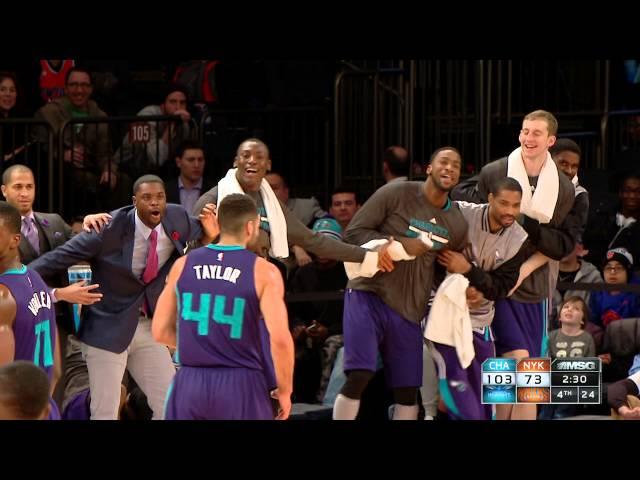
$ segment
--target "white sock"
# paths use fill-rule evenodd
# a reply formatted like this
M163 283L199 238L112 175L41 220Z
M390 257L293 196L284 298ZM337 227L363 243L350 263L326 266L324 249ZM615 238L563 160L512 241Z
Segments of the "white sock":
M358 413L360 404L360 400L352 399L345 396L341 394L338 394L335 401L333 411L333 420L355 420Z
M394 404L394 409L393 420L417 420L418 413L419 409L417 404L410 406L398 404Z

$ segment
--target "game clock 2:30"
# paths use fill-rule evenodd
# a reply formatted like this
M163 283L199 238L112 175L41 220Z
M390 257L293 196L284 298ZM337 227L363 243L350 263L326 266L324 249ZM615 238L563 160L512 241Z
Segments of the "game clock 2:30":
M560 372L552 372L552 384L557 386L564 385L571 385L594 386L599 385L599 373L595 372L588 372L580 373L572 372L568 373Z

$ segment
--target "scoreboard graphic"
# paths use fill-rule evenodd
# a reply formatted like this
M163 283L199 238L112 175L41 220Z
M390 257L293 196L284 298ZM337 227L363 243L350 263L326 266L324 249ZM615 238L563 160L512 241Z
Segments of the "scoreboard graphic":
M601 400L601 360L597 358L530 358L519 360L504 358L489 358L482 365L482 403L489 404L535 403L568 404L599 404Z

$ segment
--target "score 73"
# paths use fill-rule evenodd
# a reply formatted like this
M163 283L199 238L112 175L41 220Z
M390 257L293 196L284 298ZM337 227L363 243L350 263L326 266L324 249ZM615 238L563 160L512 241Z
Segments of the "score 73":
M517 387L550 387L550 372L517 372Z

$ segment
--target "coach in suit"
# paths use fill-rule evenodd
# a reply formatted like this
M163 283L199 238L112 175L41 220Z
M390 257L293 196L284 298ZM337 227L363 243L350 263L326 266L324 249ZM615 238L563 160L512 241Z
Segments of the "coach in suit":
M62 245L73 236L71 229L58 214L37 212L33 212L33 205L35 200L36 188L32 170L27 166L16 164L4 171L2 177L2 193L7 202L18 209L22 218L21 231L22 235L19 247L19 251L21 262L26 265L45 253L53 250ZM71 315L68 308L57 308L57 325L65 332L71 331ZM45 279L48 285L59 288L67 285L67 277L66 272L57 272L57 274Z
M165 187L161 178L147 174L135 181L133 205L114 210L110 223L99 232L81 233L59 248L42 256L29 266L43 275L53 274L81 261L91 263L93 282L99 284L104 300L83 309L78 337L82 342L89 372L92 419L116 419L120 396L120 384L126 368L146 395L155 420L162 418L164 400L175 371L169 352L166 347L155 342L151 335L151 321L158 297L164 286L165 278L176 259L183 254L188 243L199 240L204 244L209 243L217 234L217 224L211 214L205 222L207 234L203 234L201 224L189 215L182 206L166 203Z

